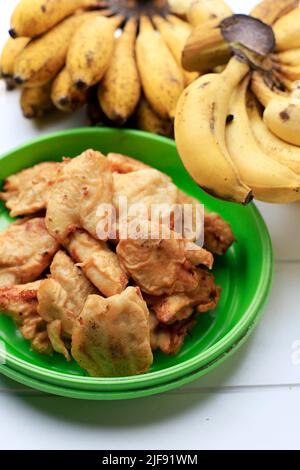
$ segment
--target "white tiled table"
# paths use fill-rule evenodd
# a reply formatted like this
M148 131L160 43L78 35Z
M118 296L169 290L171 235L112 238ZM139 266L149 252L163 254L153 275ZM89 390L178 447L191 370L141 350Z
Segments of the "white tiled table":
M300 365L294 365L292 360L293 346L300 337L300 317L299 313L300 291L300 204L282 207L258 204L271 232L276 255L275 280L272 296L261 322L247 344L221 367L195 383L164 395L126 402L83 402L46 395L26 388L0 375L0 448L21 449L133 449L137 448L170 449L293 448L300 448L299 433L300 411ZM85 120L80 114L48 123L40 127L22 118L18 106L18 93L4 94L0 90L0 153L32 138L49 132L83 124ZM17 0L2 0L0 6L1 27L0 32L0 45L4 42L10 14ZM229 1L236 12L248 12L256 1L242 1Z

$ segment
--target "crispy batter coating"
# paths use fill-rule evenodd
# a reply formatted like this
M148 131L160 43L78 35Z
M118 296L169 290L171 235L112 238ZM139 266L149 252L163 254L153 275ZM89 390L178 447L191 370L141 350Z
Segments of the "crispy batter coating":
M71 337L75 320L81 312L87 297L91 294L96 293L96 290L88 280L83 273L74 263L69 256L62 251L59 251L54 258L50 268L51 274L50 278L42 281L38 290L38 311L42 318L48 323L50 323L56 320L60 320L62 333L67 337Z
M228 250L235 240L234 235L230 226L226 221L221 218L221 216L215 213L206 213L204 219L204 227L205 245L206 249L217 255L224 255Z
M235 238L230 226L221 216L215 213L204 212L204 246L207 250L216 255L224 255L230 247L234 242ZM194 206L200 202L193 197L189 196L181 191L179 191L178 203L183 204L190 204ZM195 212L193 210L193 215L194 219L193 226L196 227Z
M52 346L54 350L58 353L63 355L67 361L71 361L71 357L63 339L62 338L62 322L59 320L55 320L47 324L47 332Z
M7 229L0 233L0 286L19 284L25 284L37 280L44 270L49 266L54 255L58 249L58 244L47 231L44 218L34 218L28 219L20 220L10 225Z
M72 160L70 163L63 168L51 190L48 202L46 218L46 224L49 231L60 243L64 243L69 235L78 228L83 228L97 239L97 225L106 215L98 211L100 204L112 204L113 182L111 167L109 161L99 152L88 150Z
M158 239L151 238L151 234L155 231L155 225L151 222L145 221L141 223L141 233L146 234L147 238L133 239L134 238L121 239L117 247L117 254L123 267L141 289L144 293L156 296L167 295L171 295L177 293L189 293L195 291L199 284L199 273L196 268L197 265L203 265L212 268L213 262L213 256L205 250L184 239L175 238L174 232L169 231L169 239L158 238Z
M149 312L138 288L130 287L118 295L105 299L100 296L93 295L89 297L74 329L72 340L72 355L83 369L87 370L90 375L102 377L111 377L126 376L144 373L148 370L153 361L150 343Z
M68 162L67 158L65 161L60 163L54 162L45 162L24 170L7 178L4 183L4 192L0 194L0 200L5 201L5 205L10 211L10 216L15 217L23 215L28 215L36 213L46 208L50 190L56 179L61 168Z
M32 349L41 354L50 354L52 350L51 344L48 336L46 323L40 316L37 311L37 292L40 284L40 280L35 282L22 285L18 285L0 288L0 311L12 317L18 326L24 338L31 341Z
M124 174L130 173L136 171L152 168L142 162L125 155L121 154L114 153L110 153L107 155L107 159L111 162L112 171L117 173Z
M202 269L198 269L199 277L199 283L196 290L188 294L177 294L169 296L165 296L159 299L152 299L152 307L159 321L164 324L173 324L176 322L187 319L194 313L195 309L200 313L203 313L213 309L217 306L220 297L221 289L215 285L214 276L206 270Z
M103 295L107 297L121 293L126 287L128 283L128 278L120 265L117 255L109 247L106 243L95 239L86 232L80 231L76 231L71 236L69 240L65 245L72 258L80 267L88 278L99 290Z
M185 338L193 328L195 324L195 320L192 317L188 320L174 323L171 327L160 323L154 313L150 311L150 329L151 347L153 351L159 349L165 354L170 355L176 355L181 349L184 343Z
M143 204L150 209L152 204L162 204L170 206L176 204L178 197L178 188L173 184L171 179L166 175L152 168L132 172L125 174L114 173L114 195L113 199L115 207L119 209L119 198L122 196L127 198L128 208L134 204Z

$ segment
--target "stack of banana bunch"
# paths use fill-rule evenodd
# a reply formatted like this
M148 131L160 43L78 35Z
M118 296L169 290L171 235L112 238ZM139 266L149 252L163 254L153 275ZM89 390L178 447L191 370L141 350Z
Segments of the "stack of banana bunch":
M251 12L251 16L239 15L224 18L224 3L217 0L211 0L209 5L216 7L211 20L202 21L200 3L207 3L199 0L194 7L194 29L187 42L183 52L183 65L189 71L198 71L202 75L187 88L179 100L175 122L175 139L183 162L198 184L208 193L224 200L245 204L253 198L270 203L287 203L300 200L300 9L297 0L264 0Z
M185 87L198 77L198 73L185 71L181 64L181 54L185 43L193 28L188 22L174 14L167 0L21 0L13 13L11 20L10 37L4 47L1 60L1 73L9 88L16 85L21 91L21 108L26 118L39 118L50 112L54 107L65 112L73 112L88 102L89 120L114 124L118 126L129 123L145 130L165 135L172 135L177 101Z

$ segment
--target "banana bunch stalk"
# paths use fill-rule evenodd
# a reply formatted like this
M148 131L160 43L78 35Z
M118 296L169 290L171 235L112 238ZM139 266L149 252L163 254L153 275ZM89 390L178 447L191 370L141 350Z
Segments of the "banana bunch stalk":
M26 118L41 118L56 109L66 113L71 113L85 106L95 122L95 116L99 115L99 122L117 126L135 125L145 130L169 136L173 135L173 124L177 102L186 85L198 78L199 73L184 71L181 62L181 56L185 43L193 29L182 8L178 13L178 4L163 0L21 0L12 14L9 30L10 37L4 46L0 62L1 75L9 88L18 87L21 93L21 109ZM191 0L187 0L185 6L190 7Z
M192 83L181 96L177 108L175 123L175 137L180 155L186 167L198 184L208 193L225 200L245 204L253 197L259 200L272 203L287 203L300 200L300 8L296 0L264 0L252 10L251 16L236 15L222 19L222 10L216 19L195 14L194 19L195 28L188 39L183 52L183 67L190 72L199 72L203 75ZM193 12L200 11L206 1L195 0L187 13L187 17ZM250 30L245 23L243 28L238 26L246 18ZM251 22L257 24L257 30L251 30ZM269 42L268 48L263 54L261 49ZM215 66L214 73L208 73L211 67ZM231 40L228 30L231 25ZM256 35L259 39L255 44Z

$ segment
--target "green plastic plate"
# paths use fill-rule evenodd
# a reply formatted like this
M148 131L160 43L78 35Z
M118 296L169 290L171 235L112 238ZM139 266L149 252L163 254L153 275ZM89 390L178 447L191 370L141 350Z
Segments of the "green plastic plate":
M94 129L82 128L50 135L31 142L5 155L0 158L0 181L11 174L42 161L51 160L60 160L62 156L75 156L88 148L94 148L106 153L114 151L130 155L169 174L181 189L194 196L204 203L207 210L219 212L232 225L237 241L224 257L216 259L214 270L217 282L222 286L222 297L217 309L199 317L192 336L188 338L181 352L175 357L166 356L161 353L156 353L154 363L149 373L139 376L120 378L91 378L74 362L68 363L60 356L56 354L51 357L42 356L31 351L28 343L21 336L11 319L3 315L0 316L0 338L6 347L6 362L0 369L5 374L16 380L43 391L79 398L110 399L130 398L157 393L182 385L204 374L218 365L238 347L255 325L267 300L271 288L273 269L273 259L271 242L266 226L254 204L244 207L219 201L203 193L185 170L177 153L175 143L171 140L138 131L101 128ZM6 210L0 206L0 230L7 226L10 220Z

